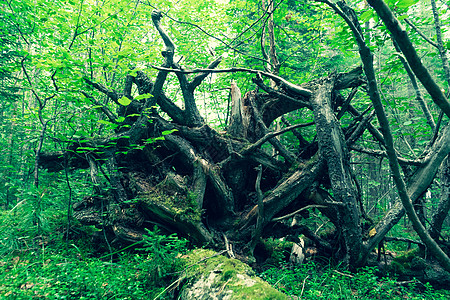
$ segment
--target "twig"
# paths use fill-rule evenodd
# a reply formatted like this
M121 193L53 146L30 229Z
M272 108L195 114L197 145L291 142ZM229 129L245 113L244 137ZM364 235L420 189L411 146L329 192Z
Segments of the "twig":
M258 215L257 220L256 227L252 235L252 238L249 247L252 255L256 245L261 237L262 233L262 230L264 226L264 206L263 195L260 187L260 183L262 176L262 165L260 165L254 169L258 172L257 174L257 178L255 184L255 188L258 200Z
M229 242L225 234L223 233L224 240L226 248L226 250L228 254L230 257L231 258L235 258L235 256L232 250L232 246Z
M280 135L284 133L300 127L305 127L310 126L316 124L313 122L308 122L310 123L298 124L292 125L281 130L274 132L272 132L268 133L256 142L253 144L244 149L241 153L243 156L252 152L263 144L270 139L276 136Z
M424 284L418 280L414 279L414 280L403 281L399 281L395 283L399 286L405 286L413 283L415 284L419 284L423 286L424 286Z
M202 262L203 261L207 260L216 256L217 256L221 255L227 251L228 250L223 250L219 252L212 255L208 257L205 257L201 259L195 263L191 264L191 265L186 267L184 271L185 271L190 268Z
M172 288L172 285L173 287L176 283L178 285L184 278L185 280L185 276L182 276L180 277L176 280L173 282L168 286L152 300L155 300L162 296L165 292Z
M306 206L284 216L275 218L272 219L273 222L278 221L289 218L304 210L311 208L327 208L327 206L321 205L309 205L307 206Z
M166 17L177 23L192 26L196 28L208 36L218 41L230 49L239 53L255 59L266 63L271 63L266 60L249 54L242 51L241 51L225 41L219 38L215 35L211 34L204 29L200 26L196 24L188 22L177 20L171 17L166 13L163 13ZM148 1L147 5L151 6L152 8L156 9L156 7L154 6Z
M422 31L415 26L410 20L406 18L404 20L407 24L411 26L411 28L417 32L421 37L431 45L434 47L438 48L438 45L433 41L426 36L425 35Z
M302 299L302 296L304 291L306 280L307 280L309 276L310 275L306 276L304 280L303 280L301 292L299 298L300 299Z
M348 278L353 278L354 276L349 274L343 273L336 270L333 271L343 276L350 277Z
M220 295L224 289L226 285L230 282L233 277L232 277L228 279L225 283L220 289L217 293L217 295Z
M398 237L385 237L384 239L386 242L397 241L409 243L415 244L423 246L425 246L422 242L411 239Z

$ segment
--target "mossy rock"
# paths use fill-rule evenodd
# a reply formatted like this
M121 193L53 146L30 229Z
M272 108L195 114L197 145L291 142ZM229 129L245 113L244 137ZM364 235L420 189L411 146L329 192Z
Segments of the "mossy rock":
M256 276L249 266L235 259L230 259L211 250L197 249L189 253L185 258L188 268L186 272L187 281L182 288L180 299L184 300L197 299L209 300L210 299L225 299L229 300L233 299L269 299L273 300L282 299L288 299L288 296L278 291L260 278Z

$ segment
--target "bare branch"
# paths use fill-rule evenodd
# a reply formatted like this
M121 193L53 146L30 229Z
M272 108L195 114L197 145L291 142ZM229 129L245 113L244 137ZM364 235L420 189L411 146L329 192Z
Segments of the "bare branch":
M369 122L371 121L375 114L375 111L372 111L369 115L365 116L359 123L357 127L353 132L349 138L347 140L347 145L349 146L355 143L358 138L363 134L365 130L368 126Z
M282 99L285 99L299 104L299 108L302 106L310 108L311 106L309 102L301 100L301 99L294 98L279 91L273 88L269 87L265 85L261 76L257 75L256 77L251 80L260 88L266 92L270 95L278 97Z
M377 157L387 157L387 155L386 151L373 149L365 148L362 147L357 145L351 145L350 148L355 151ZM398 157L399 162L401 165L405 165L422 166L428 162L423 159L417 159L413 160L407 159L400 157Z
M188 22L180 21L173 18L166 14L163 14L167 17L173 21L180 24L183 24L195 27L208 36L218 41L224 45L228 48L241 54L257 60L261 61L265 63L270 63L270 62L264 59L250 55L234 47L228 43L214 35L209 33L201 27L199 25Z
M117 116L114 115L106 106L101 104L91 95L90 95L84 91L81 91L81 92L84 96L92 101L95 105L100 106L101 111L107 116L110 122L115 123L116 123Z
M175 50L175 46L173 42L161 26L161 22L162 14L159 10L154 10L152 13L152 20L156 29L157 29L165 45L165 49L162 53L162 55L165 59L165 60L162 66L165 68L170 68L173 64L173 59ZM157 98L161 94L162 88L166 79L168 73L164 70L160 70L154 83L152 89L151 93ZM152 102L146 101L149 102L145 104L145 107L149 107Z
M425 246L422 242L406 238L396 237L386 237L385 236L384 241L389 242L394 241L398 241L403 242L416 244L421 246Z
M316 124L313 122L308 122L310 123L298 124L292 125L281 130L275 132L271 132L267 134L261 138L256 142L253 144L242 150L241 155L246 155L252 152L270 139L277 136L289 131L291 131L294 129L302 127L306 127Z
M197 75L191 82L189 85L189 89L193 91L210 73L209 72L205 72L205 73ZM207 68L208 69L214 69L219 65L222 60L222 57L219 57L213 61Z
M437 48L438 46L438 45L426 36L424 35L422 31L415 26L409 19L404 19L405 22L409 25L426 41L431 45Z
M109 97L112 101L118 105L120 105L119 101L118 103L119 95L115 90L110 90L101 84L97 83L92 81L87 78L84 78L85 82L99 91L103 93Z
M404 57L405 56L399 55L398 56L399 60L401 61L409 77L414 90L415 90L416 95L416 99L418 102L427 120L427 122L431 129L434 131L436 127L436 125L427 104L426 103L419 88L416 78L408 63ZM400 48L395 40L393 38L393 43L396 50L399 52L401 51Z
M279 221L292 217L304 210L312 208L326 208L329 206L319 205L308 205L306 206L301 208L293 212L286 215L280 217L274 218L271 220L272 222Z
M294 163L294 162L296 158L294 154L292 153L281 144L279 140L275 139L269 139L269 141L272 145L280 154L282 156L286 159L286 161L290 164ZM269 130L264 122L260 113L256 105L254 97L248 97L249 100L252 106L253 115L256 121L256 122L262 130L264 134L270 133L269 132Z
M255 229L253 232L249 247L252 254L254 250L256 245L259 241L261 237L263 229L265 225L266 221L264 217L264 207L263 194L260 187L260 184L262 176L262 167L260 164L259 166L254 169L258 172L257 174L257 178L255 184L255 188L257 196L258 213L257 222Z
M444 71L446 78L447 83L450 88L450 69L447 56L447 49L444 48L443 40L442 35L441 26L439 18L439 14L437 9L435 0L431 0L431 3L434 20L436 34L437 44L442 63L442 67Z
M263 71L244 68L239 68L217 69L202 69L184 70L165 68L166 67L151 66L155 69L168 72L189 74L196 73L203 73L207 72L212 73L227 73L244 72L254 74L260 74L275 81L276 82L283 85L286 89L294 93L302 96L309 97L312 95L312 91L309 90L302 87L289 82L281 77Z

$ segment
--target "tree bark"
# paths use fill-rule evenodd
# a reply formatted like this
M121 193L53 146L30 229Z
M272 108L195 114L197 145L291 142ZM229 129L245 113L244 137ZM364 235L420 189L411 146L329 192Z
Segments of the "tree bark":
M431 220L429 232L433 239L439 240L440 236L440 232L441 232L444 221L448 215L450 208L450 156L447 157L442 164L442 168L440 177L441 179L441 194L439 204L437 209L432 216L432 220Z
M344 259L345 264L350 265L354 262L358 261L362 242L362 236L359 217L358 205L356 197L357 193L352 178L350 170L350 157L341 128L336 117L333 112L331 106L331 94L334 84L334 77L324 79L323 83L318 89L311 99L311 104L313 108L319 144L319 152L321 156L325 158L326 163L333 193L333 198L337 201L342 203L343 205L339 207L339 220L340 226L336 227L342 234L342 239Z

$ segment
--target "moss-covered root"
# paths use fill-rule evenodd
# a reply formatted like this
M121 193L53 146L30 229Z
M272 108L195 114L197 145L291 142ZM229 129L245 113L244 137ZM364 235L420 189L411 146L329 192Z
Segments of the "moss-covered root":
M183 287L181 294L181 300L200 299L218 299L228 300L235 299L269 299L273 300L280 299L288 299L288 296L278 291L260 278L255 276L251 268L247 265L235 259L230 259L218 254L214 251L202 249L197 249L187 254L187 264L188 268L186 272L187 282Z

